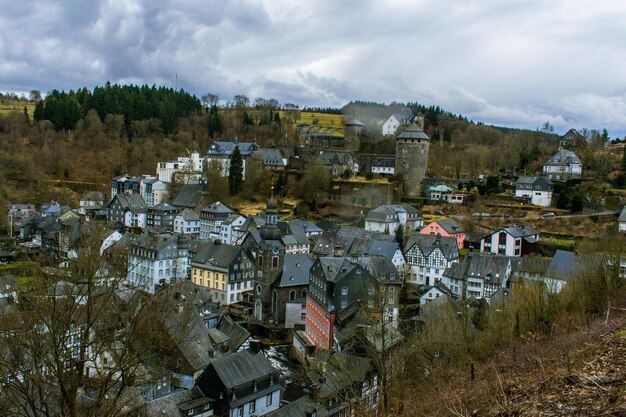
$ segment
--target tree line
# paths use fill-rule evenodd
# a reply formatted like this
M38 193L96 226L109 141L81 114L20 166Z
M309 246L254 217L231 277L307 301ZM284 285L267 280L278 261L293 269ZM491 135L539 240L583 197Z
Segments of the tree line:
M69 92L54 90L48 93L44 99L37 102L33 116L35 121L50 120L57 130L70 130L75 128L79 120L85 117L90 110L95 110L103 121L108 114L123 115L127 128L135 121L154 119L159 121L164 132L169 134L175 130L177 118L201 112L202 107L199 99L181 89L177 91L171 88L151 86L121 85L108 83L102 87L95 87L92 92L86 88L71 90Z

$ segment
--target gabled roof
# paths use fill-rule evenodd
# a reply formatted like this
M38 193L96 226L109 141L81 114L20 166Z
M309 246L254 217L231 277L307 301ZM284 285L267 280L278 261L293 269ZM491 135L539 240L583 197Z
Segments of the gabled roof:
M234 213L234 211L220 201L217 201L202 209L201 212L226 215Z
M331 282L335 282L348 273L356 266L350 262L346 258L340 257L323 257L318 259L322 268L322 273L324 274L326 281ZM342 270L342 268L345 264L345 270Z
M284 167L286 164L284 160L284 157L280 149L259 149L254 151L252 155L253 158L261 160L265 166L278 167Z
M246 142L241 142L235 137L232 142L224 141L213 141L208 147L206 152L209 157L213 155L228 156L232 155L236 146L238 146L242 156L246 156L251 155L254 151L259 149L259 147L256 143Z
M450 219L442 219L435 222L449 234L454 234L463 233L464 231L462 227L454 220Z
M112 201L110 205L117 199L120 205L124 210L128 210L134 213L145 213L147 209L147 206L142 196L138 194L117 194Z
M365 126L364 123L363 123L357 119L352 119L352 120L345 123L345 126L350 127L363 127Z
M544 274L547 270L552 260L548 259L535 257L509 257L511 264L511 268L512 272L517 273L521 273Z
M507 266L511 264L509 260L506 256L496 255L488 253L481 253L469 252L462 263L454 263L444 271L444 276L454 279L462 280L470 278L476 278L485 279L488 275L493 282L499 282L506 278Z
M221 381L227 389L232 389L241 385L267 376L277 371L263 353L254 353L249 349L241 351L230 355L215 359L210 365L214 368Z
M580 165L582 164L581 160L578 157L573 151L569 150L561 150L555 154L551 159L547 161L544 165L557 166L562 166L575 164Z
M565 142L572 142L576 140L577 139L584 139L582 135L581 135L576 129L572 128L566 132L562 137L561 135L560 141Z
M528 187L530 186L534 190L547 191L551 191L553 187L551 180L545 177L539 176L520 176L516 183L516 189L532 189Z
M347 152L321 152L319 158L327 165L344 164L348 164L354 162L354 157L351 153Z
M251 335L245 328L238 324L230 318L227 314L223 314L220 318L216 327L220 331L229 337L230 341L230 347L232 351L237 351L241 346Z
M284 256L283 266L279 284L277 285L281 288L295 286L308 285L309 281L309 272L314 262L312 258L309 254L288 254Z
M366 256L358 258L358 264L365 268L365 269L379 281L388 283L389 282L395 282L399 284L399 277L398 270L388 257L377 255L373 255L371 256ZM392 275L394 276L394 280L389 281Z
M148 211L157 212L157 211L164 212L177 212L178 210L177 208L171 205L164 202L162 202L157 205L149 208L148 207Z
M407 204L397 204L395 205L383 205L379 206L374 209L369 211L365 220L368 221L372 221L389 223L393 223L398 222L398 213L404 213L417 216L420 214L419 211L412 206Z
M172 206L188 208L195 208L201 200L203 191L201 184L184 184L180 190L171 202L170 202Z
M179 213L177 217L181 216L185 222L200 221L200 215L194 211L188 209L184 209L181 213Z
M242 249L241 246L226 244L212 244L201 248L193 259L192 262L200 264L204 264L211 265L222 268L228 268L228 266L232 264L236 257Z
M381 255L387 257L388 259L392 259L400 248L400 244L395 241L367 240L369 243L366 254L375 255Z
M415 246L427 258L435 249L439 248L445 258L449 260L454 259L458 259L459 253L458 244L456 238L429 234L419 234L415 233L410 236L405 248L405 253Z
M92 201L107 202L106 198L102 192L96 191L91 191L84 194L83 195L80 200L83 201Z
M576 274L582 271L591 258L586 259L584 263L580 255L578 255L574 252L559 250L557 250L550 263L545 274L546 277L564 281L568 281Z
M404 123L409 123L413 121L415 117L413 113L410 108L405 107L389 116L387 120L392 116L396 118L399 122Z
M539 235L538 231L530 226L526 225L512 225L502 229L515 238L523 238L530 243L534 243L539 239L535 237ZM493 233L499 233L497 231Z

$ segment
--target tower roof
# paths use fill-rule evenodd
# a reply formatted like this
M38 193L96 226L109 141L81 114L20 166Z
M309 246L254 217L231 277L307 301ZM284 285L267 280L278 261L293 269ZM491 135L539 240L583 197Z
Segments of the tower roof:
M411 123L403 132L396 137L397 140L408 139L431 140L415 123Z

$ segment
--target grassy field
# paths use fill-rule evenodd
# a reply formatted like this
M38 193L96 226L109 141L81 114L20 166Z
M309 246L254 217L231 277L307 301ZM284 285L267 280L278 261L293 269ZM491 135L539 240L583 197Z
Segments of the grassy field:
M11 112L23 112L25 106L26 107L30 118L32 118L35 106L33 103L17 101L2 99L0 102L0 115L5 115Z
M316 126L320 128L331 128L336 129L337 136L345 136L345 129L344 116L339 114L330 114L315 112L300 111L300 117L297 123L309 123L312 127Z

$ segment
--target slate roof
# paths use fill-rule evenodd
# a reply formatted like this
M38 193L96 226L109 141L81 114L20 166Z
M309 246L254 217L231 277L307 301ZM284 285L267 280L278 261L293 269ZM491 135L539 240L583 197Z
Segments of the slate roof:
M526 225L513 225L503 228L507 233L516 238L523 238L530 243L534 243L538 241L538 238L533 237L536 235L538 236L539 232L530 226Z
M162 202L157 205L149 208L148 209L149 211L153 211L153 212L157 211L166 212L177 212L178 210L177 208L171 205L164 202Z
M272 365L262 352L255 353L248 349L238 352L213 360L211 364L222 382L227 389L231 389L250 382L254 380L263 378L277 371Z
M213 265L222 268L227 268L234 260L241 250L241 246L226 244L211 244L199 249L199 250L192 260L193 263Z
M511 264L511 268L513 273L520 273L545 274L551 262L551 259L540 258L536 257L509 257Z
M373 255L381 255L386 257L392 259L396 253L400 249L400 245L397 241L393 241L368 240L369 244L367 251L368 254Z
M580 256L573 252L560 250L557 250L550 263L545 274L546 277L564 281L568 281L577 273L583 270L585 266Z
M411 234L405 248L405 254L416 245L418 250L427 258L434 249L439 248L446 259L450 260L453 259L458 259L459 253L458 244L456 238L452 237L447 237L439 235L423 234Z
M255 151L259 149L259 147L256 143L248 142L239 142L238 138L235 137L232 142L224 141L214 141L208 146L207 151L207 156L216 156L214 155L229 157L232 155L236 146L239 146L240 151L242 156L246 156L250 155Z
M576 129L572 128L566 132L560 139L561 142L572 142L579 138L583 139L583 137Z
M254 151L252 155L253 158L261 160L266 167L283 167L286 165L281 149L259 149Z
M229 315L223 314L219 320L216 328L224 334L228 336L230 340L230 347L232 351L237 351L242 345L251 335L246 329L234 321Z
M467 278L486 278L489 274L491 278L495 278L500 283L506 276L506 271L509 261L507 257L499 255L495 255L487 253L481 253L469 252L462 263L453 263L450 268L446 268L443 275L454 279L463 280Z
M520 176L516 183L516 189L521 190L529 189L527 190L551 191L553 188L551 180L545 177L529 176Z
M419 218L419 211L412 206L407 204L398 204L394 205L383 205L379 206L374 209L369 211L366 217L365 221L372 221L389 223L393 223L398 222L398 213L405 213L418 216ZM412 217L411 220L412 220L418 217Z
M400 140L409 139L413 140L416 139L421 140L425 140L429 141L430 139L415 123L411 123L405 130L396 137L396 140Z
M413 113L410 108L405 107L394 113L390 116L388 117L394 116L399 122L404 123L409 123L413 121L415 117Z
M230 214L227 218L222 221L222 225L229 225L241 218L244 218L244 222L246 218L246 217L239 214L233 213L235 214Z
M201 219L200 218L199 214L193 211L188 209L184 209L178 216L182 216L183 220L187 222L195 221L199 221Z
M384 256L378 255L374 255L370 256L366 256L358 258L358 264L365 268L366 270L380 282L388 282L400 284L399 274L397 269L390 259ZM394 280L389 280L392 275L394 276Z
M325 165L342 165L346 164L353 163L355 160L354 156L350 153L346 152L322 152L318 157L323 161Z
M283 266L279 284L277 285L281 288L295 286L308 285L309 281L309 272L314 262L311 256L307 254L288 254L284 256Z
M435 222L449 234L455 234L462 233L464 232L462 227L454 220L450 219L442 219Z
M395 157L379 157L375 158L372 162L372 167L395 167L396 161Z
M544 165L555 166L563 166L567 165L578 164L582 165L582 162L574 152L570 150L561 150L555 154L551 159L547 161Z
M317 417L326 417L327 413L323 412L322 408L312 399L310 395L306 394L291 402L290 402L271 412L265 414L265 417L308 417L312 414L307 414L307 411L315 410Z
M138 194L117 194L115 198L117 198L122 208L130 211L134 213L145 213L147 210L147 206L142 196Z
M203 191L201 184L184 184L180 190L174 198L170 203L173 206L187 208L195 208L201 200Z
M311 222L307 220L302 219L293 220L288 222L291 231L295 228L300 229L305 233L312 234L318 234L322 233L322 229Z
M234 213L234 211L220 201L217 201L202 209L201 212L213 213L214 214L228 215Z
M102 192L96 191L91 191L84 194L83 195L80 200L83 201L94 201L107 202L106 198Z

